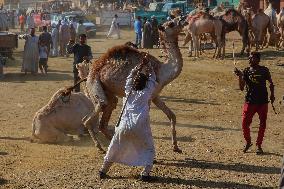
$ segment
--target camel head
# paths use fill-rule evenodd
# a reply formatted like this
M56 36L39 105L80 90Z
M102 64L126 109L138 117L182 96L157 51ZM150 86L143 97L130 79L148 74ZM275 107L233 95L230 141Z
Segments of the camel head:
M186 16L181 16L179 17L174 19L170 21L168 21L163 24L159 26L159 35L161 40L165 42L178 42L178 34L182 31L183 27L187 25L188 24L186 21Z
M76 65L76 67L78 70L79 75L80 79L83 79L87 77L89 73L89 64L85 61L83 61L83 62Z

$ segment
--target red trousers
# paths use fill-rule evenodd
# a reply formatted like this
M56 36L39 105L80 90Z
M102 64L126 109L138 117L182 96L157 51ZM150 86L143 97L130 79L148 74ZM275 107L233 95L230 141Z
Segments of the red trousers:
M243 133L245 139L248 144L252 143L251 142L250 129L250 125L255 114L256 113L258 113L259 118L260 122L257 140L256 143L257 146L261 146L263 141L265 131L266 127L267 114L268 110L268 104L249 104L245 103L243 109L242 125Z

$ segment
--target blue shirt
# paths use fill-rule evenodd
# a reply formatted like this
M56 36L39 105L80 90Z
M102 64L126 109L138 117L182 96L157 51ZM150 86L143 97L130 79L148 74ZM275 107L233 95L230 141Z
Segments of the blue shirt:
M135 20L134 25L134 29L135 33L142 33L142 25L141 21L137 20Z

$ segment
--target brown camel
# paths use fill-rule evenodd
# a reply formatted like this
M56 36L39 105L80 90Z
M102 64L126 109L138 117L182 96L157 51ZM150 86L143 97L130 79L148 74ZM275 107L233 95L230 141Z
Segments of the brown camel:
M195 57L199 57L200 45L200 43L199 38L201 34L209 33L215 41L216 45L216 48L218 51L216 58L220 57L222 44L222 23L221 21L206 13L202 12L201 12L196 15L187 17L189 23L187 27L186 25L187 32L184 43L184 45L189 41L192 36L192 41L190 51L191 56L192 54L192 49L194 49L195 55Z
M248 24L245 18L241 13L234 9L228 9L224 14L220 16L220 18L223 24L222 38L223 46L223 48L224 46L222 55L224 58L225 52L225 34L234 31L238 31L242 38L242 42L243 44L241 52L242 55L244 53L246 46L247 48L247 52L249 52L251 50L249 49L250 43L248 35Z
M126 79L132 69L145 58L146 53L140 51L126 45L122 45L120 46L116 46L110 49L102 56L97 60L93 64L87 79L86 85L91 99L96 106L96 111L89 117L86 120L99 120L99 128L102 133L108 138L111 139L111 135L107 129L108 123L113 110L116 108L118 99L116 98L125 96L124 90ZM153 56L149 55L147 57L147 61L151 63L156 73L157 77L158 85L152 97L152 102L166 114L171 123L173 151L177 152L181 152L177 144L175 124L176 126L176 116L172 111L161 99L159 95L164 86L168 84L176 78L178 77L182 70L183 64L183 60L182 55L178 46L178 35L182 30L183 26L186 25L185 18L177 18L163 24L159 29L160 39L161 45L166 51L168 58L164 64ZM99 119L99 113L102 112L102 116L100 120Z

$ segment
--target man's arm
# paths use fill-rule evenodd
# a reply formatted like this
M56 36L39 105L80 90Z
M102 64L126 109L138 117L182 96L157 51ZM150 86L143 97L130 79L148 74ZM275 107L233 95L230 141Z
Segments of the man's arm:
M275 99L274 92L274 86L273 81L270 74L269 69L268 72L268 78L267 79L270 84L269 86L270 90L270 99L271 103L274 103Z
M71 54L75 52L75 50L76 44L72 42L69 41L68 45L67 43L67 46L66 50L68 54Z
M239 87L242 92L244 90L245 82L243 78L243 72L236 68L235 67L234 73L238 76L239 80Z

